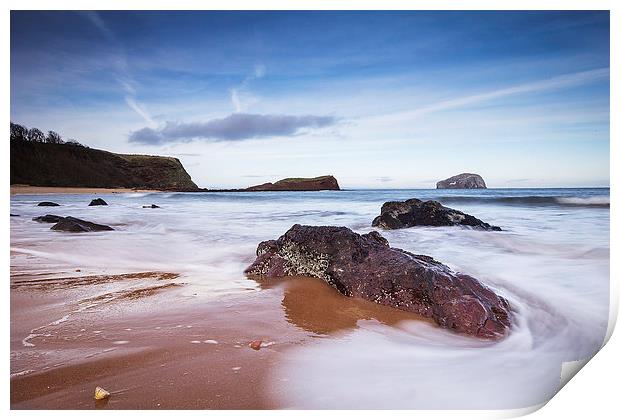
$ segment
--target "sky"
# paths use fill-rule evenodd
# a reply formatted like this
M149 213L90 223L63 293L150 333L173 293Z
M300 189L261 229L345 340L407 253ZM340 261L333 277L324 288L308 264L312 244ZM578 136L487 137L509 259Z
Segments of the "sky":
M157 11L53 12L11 11L11 121L45 131L50 130L94 148L123 153L177 156L198 186L209 188L244 187L287 177L304 177L333 174L343 188L434 188L437 181L462 172L480 173L490 188L609 186L609 15L607 11L489 12L427 11L361 12L347 11L275 12Z

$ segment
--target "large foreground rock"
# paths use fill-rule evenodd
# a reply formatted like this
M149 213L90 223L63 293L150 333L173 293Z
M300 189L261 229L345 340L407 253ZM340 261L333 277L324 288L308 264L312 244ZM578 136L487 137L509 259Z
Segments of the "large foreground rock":
M384 203L381 209L381 214L373 220L372 226L387 229L395 229L406 228L416 226L453 226L458 225L469 226L477 229L501 231L500 227L490 225L472 216L457 210L446 207L434 200L424 201L414 198L402 202L396 201Z
M499 338L506 334L510 326L509 303L471 276L454 272L448 267L428 256L418 255L389 246L388 241L376 232L360 235L345 227L309 226L295 225L278 239L261 242L257 249L257 259L244 271L249 275L269 277L296 276L310 276L324 280L346 296L358 297L421 315L433 319L439 326L473 336L488 338ZM321 310L319 301L316 310Z
M266 183L246 188L246 191L309 191L332 190L341 190L335 177L329 175L312 178L288 178L280 180L274 183Z
M441 181L436 184L437 189L487 189L486 185L483 179L480 175L476 174L468 173L463 173Z
M51 230L65 231L70 232L85 232L106 231L110 231L114 230L112 227L105 225L98 224L80 219L72 217L64 217L57 223L51 227Z

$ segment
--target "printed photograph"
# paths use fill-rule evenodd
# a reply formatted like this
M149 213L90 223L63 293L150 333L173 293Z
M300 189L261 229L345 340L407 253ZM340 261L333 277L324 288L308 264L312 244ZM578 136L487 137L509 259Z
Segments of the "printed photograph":
M388 409L425 410L516 410L543 406L569 381L566 365L586 362L603 347L610 320L610 11L444 10L153 10L10 10L10 230L10 410L175 410Z

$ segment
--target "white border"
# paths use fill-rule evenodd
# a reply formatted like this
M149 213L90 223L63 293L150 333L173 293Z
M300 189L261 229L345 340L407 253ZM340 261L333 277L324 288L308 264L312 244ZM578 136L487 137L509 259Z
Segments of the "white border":
M142 1L128 0L121 2L94 0L60 0L53 3L41 0L3 1L7 7L0 20L0 26L3 31L2 51L6 61L3 70L4 99L2 107L6 127L10 118L10 68L7 64L10 57L10 10L197 10L201 9L222 10L306 10L314 9L335 10L445 10L611 10L611 96L610 141L612 201L615 197L615 187L619 171L612 165L618 156L618 115L620 96L618 89L618 54L620 25L618 1L604 0L523 0L519 1L509 0L500 1L480 0L473 1L369 0L299 0L295 1L273 0L254 1L232 0L225 1L159 0ZM581 373L553 398L545 408L533 414L531 418L546 419L553 418L582 419L585 415L594 418L611 418L618 413L616 377L619 371L620 342L615 336L594 359L586 365ZM9 339L10 301L8 289L9 267L9 207L9 142L5 139L1 168L4 179L2 186L2 206L5 213L2 246L6 260L3 300L4 318L1 324L2 334L5 340L5 361L2 365L2 410L9 411ZM395 418L473 418L500 418L526 414L532 410L511 411L391 411L385 414L375 411L324 411L319 415L334 418L345 416L373 418L381 414ZM609 339L617 318L618 277L616 244L618 236L617 211L613 202L611 208L611 301L610 321L607 338ZM295 417L308 419L316 416L317 412L263 411L223 411L206 415L224 418L235 418L242 415L257 418ZM10 415L17 418L45 415L60 418L75 418L85 413L70 411L12 411ZM174 416L201 417L206 416L204 411L176 411ZM146 415L167 418L171 412L150 412ZM131 412L126 411L121 413L116 412L114 416L130 417ZM102 411L87 415L106 416Z

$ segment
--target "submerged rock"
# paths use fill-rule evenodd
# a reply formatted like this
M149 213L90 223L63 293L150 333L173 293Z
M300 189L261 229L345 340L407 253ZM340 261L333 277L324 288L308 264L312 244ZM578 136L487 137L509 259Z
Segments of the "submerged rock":
M103 199L99 198L91 200L89 206L108 205Z
M64 217L57 223L51 227L51 230L55 230L71 232L85 232L106 231L110 231L114 230L112 227L105 225L98 224L91 222L79 219L72 217Z
M399 249L390 247L388 241L375 231L360 235L345 227L295 225L277 240L262 241L258 246L256 261L245 270L245 274L268 277L297 276L309 276L322 279L346 296L361 298L431 318L440 326L461 333L484 338L499 338L506 334L510 325L509 304L504 298L498 295L471 276L454 272L448 267L428 256L418 255Z
M63 217L55 215L47 214L48 215L35 217L31 220L41 223L57 223L63 219Z
M144 208L159 208L161 207L154 204L150 204L152 205L147 205L141 206Z
M501 231L500 227L490 225L472 216L457 210L446 207L434 200L424 201L414 198L402 202L396 201L384 203L381 209L381 214L373 220L372 226L387 229L395 229L406 228L414 226L452 226L459 225L472 227L485 230Z
M437 182L436 187L438 189L487 189L486 185L483 179L480 175L476 174L468 173L461 173L463 174L456 175L444 180Z
M36 206L61 206L58 203L52 202L41 202Z

